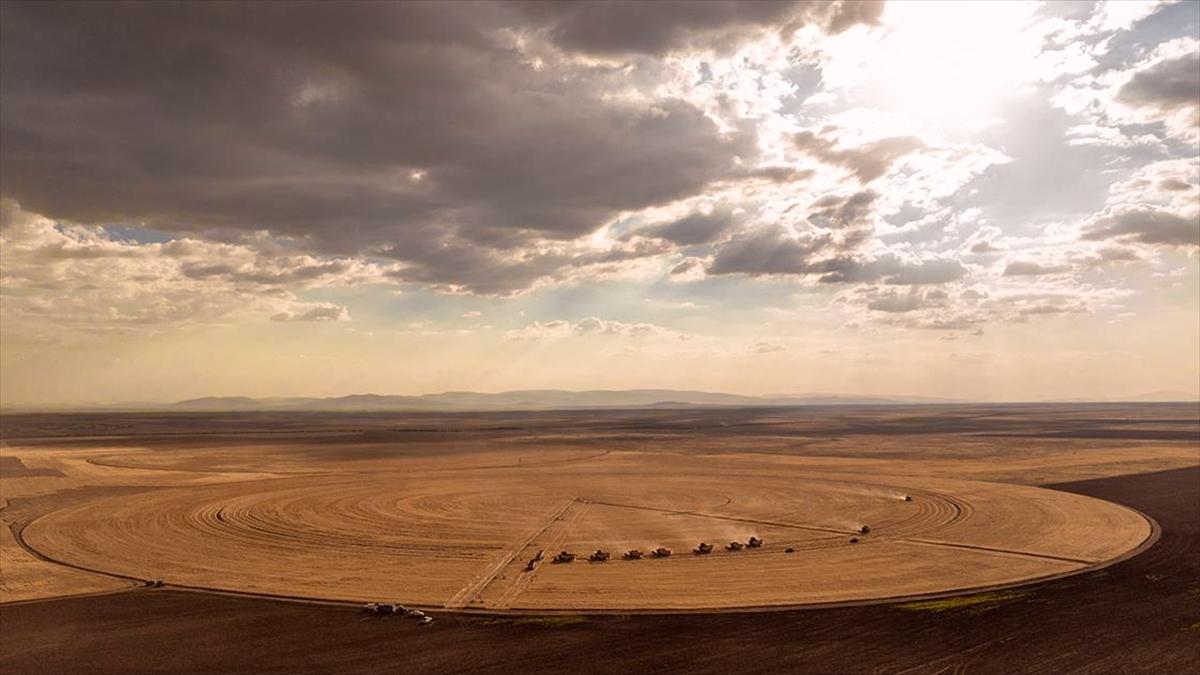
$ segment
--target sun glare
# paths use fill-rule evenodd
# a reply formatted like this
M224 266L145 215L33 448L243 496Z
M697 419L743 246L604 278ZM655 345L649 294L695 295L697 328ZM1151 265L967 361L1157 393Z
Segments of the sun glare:
M1027 81L1041 39L1029 30L1033 8L1025 2L986 2L958 3L914 1L889 4L884 19L885 30L866 62L865 93L884 109L907 118L908 122L920 128L960 129L977 127L993 117L999 99L1021 87Z

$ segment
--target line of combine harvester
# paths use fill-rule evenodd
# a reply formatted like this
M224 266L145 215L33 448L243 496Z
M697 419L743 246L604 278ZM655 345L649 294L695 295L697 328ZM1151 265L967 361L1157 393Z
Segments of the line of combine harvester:
M763 547L765 540L752 535L746 543L731 541L724 547L726 551L737 552L746 549L755 549ZM564 550L560 552L551 559L551 563L556 564L574 563L577 559L578 555ZM545 550L540 550L526 563L525 572L532 572L545 558ZM611 560L611 553L602 549L598 549L587 557L590 562L605 562ZM695 555L709 555L715 550L715 545L701 541L691 552ZM674 553L670 548L660 547L650 551L649 558L668 558ZM640 549L630 549L621 556L623 560L640 560L647 556ZM861 525L856 532L862 535L870 534L871 528L867 525ZM851 537L849 543L856 544L860 541L858 537ZM784 553L794 553L794 548L787 548ZM904 501L912 501L911 496L905 495Z
M752 535L745 544L739 541L732 541L724 548L729 551L740 551L747 548L761 548L764 543L762 539ZM577 559L577 555L567 551L561 551L550 561L555 564L572 563ZM611 559L611 553L602 549L598 549L587 558L591 562L605 562ZM715 545L704 542L700 542L692 552L696 555L706 555L713 552ZM631 549L622 554L622 560L639 560L647 556L640 549ZM664 558L669 557L674 553L670 548L660 547L649 552L649 558ZM526 565L526 571L533 571L544 559L544 551L540 550Z
M383 603L369 602L362 607L365 613L381 616L401 616L410 617L416 619L420 625L427 625L433 621L432 617L417 609L409 608L397 603Z

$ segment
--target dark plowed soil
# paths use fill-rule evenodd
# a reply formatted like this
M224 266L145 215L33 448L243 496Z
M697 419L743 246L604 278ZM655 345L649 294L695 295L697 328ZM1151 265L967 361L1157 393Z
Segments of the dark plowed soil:
M7 673L170 672L596 672L1023 673L1200 672L1200 467L1060 485L1061 489L1128 504L1156 518L1162 527L1162 540L1144 554L1108 569L1016 591L927 603L771 613L584 618L500 619L442 616L426 628L401 618L371 619L350 609L172 591L142 590L107 596L0 607L0 671Z
M1171 440L1200 441L1200 407L1193 403L1096 403L982 404L883 406L801 406L786 408L747 408L520 411L416 413L412 412L342 413L303 412L6 414L0 417L0 439L23 444L87 445L99 437L111 446L188 441L200 443L227 438L245 442L277 443L282 438L323 442L332 437L366 443L485 437L491 442L498 438L551 433L572 434L586 427L592 436L603 431L607 440L619 440L623 433L635 442L644 442L646 433L661 434L702 432L711 437L801 434L806 436L969 434L994 437Z

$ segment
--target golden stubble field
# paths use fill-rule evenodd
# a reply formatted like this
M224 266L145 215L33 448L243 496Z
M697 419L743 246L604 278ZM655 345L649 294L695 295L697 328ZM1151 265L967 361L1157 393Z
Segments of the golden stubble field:
M712 434L646 434L640 451L634 434L550 424L547 432L460 430L449 441L432 432L391 440L354 436L192 440L9 442L1 453L20 459L27 471L0 475L6 501L3 600L118 590L148 579L201 589L351 601L379 600L450 609L554 611L701 610L791 606L914 596L997 586L1079 572L1131 553L1151 537L1153 525L1138 512L1116 504L1012 481L1014 476L1089 476L1197 463L1190 444L1090 441L994 440L948 435L796 437L794 454L779 453L781 435L734 436L714 448ZM621 560L624 550L672 548L669 559ZM763 548L727 551L726 543L763 537ZM574 564L552 564L548 558L563 549L581 556ZM717 545L710 555L691 554L701 540ZM596 548L613 554L608 562L586 561ZM547 559L527 570L539 549Z

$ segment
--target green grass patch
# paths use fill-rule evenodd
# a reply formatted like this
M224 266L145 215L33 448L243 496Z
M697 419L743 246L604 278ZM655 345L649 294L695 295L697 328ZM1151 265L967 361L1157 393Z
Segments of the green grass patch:
M985 605L993 605L1003 602L1025 598L1029 594L1025 592L995 592L975 595L954 597L934 600L910 602L896 605L900 610L913 611L940 612L968 608L978 608Z

